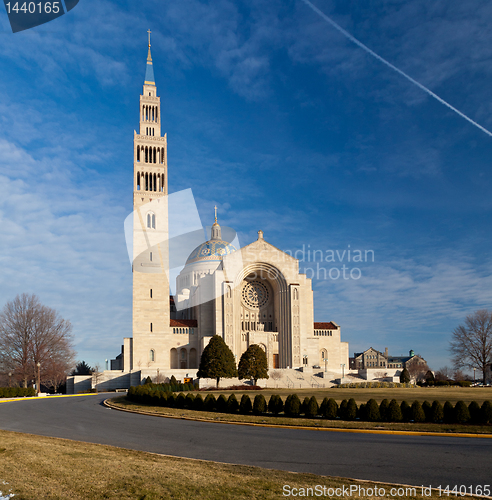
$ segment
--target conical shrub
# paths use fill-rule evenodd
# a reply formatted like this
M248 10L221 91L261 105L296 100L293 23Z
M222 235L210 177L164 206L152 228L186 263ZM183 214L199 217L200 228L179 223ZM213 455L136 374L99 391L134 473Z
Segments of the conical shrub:
M380 418L383 421L388 421L388 414L389 402L387 399L383 399L380 404L379 406Z
M309 400L306 406L305 415L308 418L315 418L318 414L318 412L319 408L318 403L314 395L309 399Z
M365 411L366 415L366 419L371 422L375 422L380 420L380 415L379 406L376 401L376 400L372 398L367 402Z
M455 406L455 421L460 424L462 424L467 423L470 419L470 413L467 406L466 405L463 401L458 401Z
M255 396L253 404L253 414L258 415L260 415L266 412L267 407L265 399L263 395L264 394L259 394Z
M400 407L402 414L402 420L406 422L408 422L413 419L412 418L411 407L407 401L402 401Z
M444 419L443 419L446 424L450 424L454 423L454 406L448 401L446 401L442 410L444 415Z
M247 414L251 413L252 409L252 406L251 401L249 396L245 394L243 394L242 398L241 398L239 410L241 414Z
M396 400L392 399L390 402L387 413L389 422L400 422L402 419L402 414L400 406Z
M421 405L419 401L414 401L411 407L411 420L412 420L417 423L418 422L424 422L425 420L425 414Z
M231 414L234 414L238 412L239 408L239 403L234 393L231 393L227 401L227 412Z
M272 395L270 398L268 405L268 411L274 414L275 415L277 415L283 411L284 404L282 398L278 395Z
M204 409L207 411L211 412L215 411L216 405L216 399L214 395L212 394L208 394L205 399L204 402Z
M284 410L285 414L290 417L298 417L300 413L300 411L301 403L297 394L291 394L287 399L285 403Z
M439 401L435 400L432 405L432 413L431 422L435 423L439 423L443 421L444 417L443 407Z

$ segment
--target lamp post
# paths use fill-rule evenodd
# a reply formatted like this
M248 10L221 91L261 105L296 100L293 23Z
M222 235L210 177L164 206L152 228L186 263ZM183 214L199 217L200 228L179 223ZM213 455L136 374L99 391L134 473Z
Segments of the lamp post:
M342 382L344 378L344 372L345 364L342 364L340 365L342 369Z
M12 373L10 372L8 373L9 379L9 389L11 386L11 381Z
M475 371L476 373L476 368L473 368L474 372L474 386L476 382Z
M327 366L328 358L326 358L324 359L325 365L325 372L327 372Z
M41 365L39 361L37 364L38 371L37 369L37 394L39 397L40 391L40 367Z

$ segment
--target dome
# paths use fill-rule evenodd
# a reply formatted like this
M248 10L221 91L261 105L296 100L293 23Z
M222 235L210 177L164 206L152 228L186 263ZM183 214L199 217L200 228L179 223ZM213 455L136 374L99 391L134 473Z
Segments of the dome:
M205 242L195 248L186 261L186 265L199 262L216 261L221 261L223 257L236 251L236 248L231 244L225 241L216 239L212 239Z
M236 248L231 244L221 239L221 228L217 221L217 207L215 207L215 221L211 228L211 239L203 243L194 249L186 261L186 265L201 262L220 262L224 256L232 253L236 251Z
M215 220L210 231L210 239L195 248L186 261L186 265L190 264L194 264L197 262L219 262L223 259L224 255L228 255L237 250L235 246L222 239L222 232L219 224L217 221L217 207L215 207Z

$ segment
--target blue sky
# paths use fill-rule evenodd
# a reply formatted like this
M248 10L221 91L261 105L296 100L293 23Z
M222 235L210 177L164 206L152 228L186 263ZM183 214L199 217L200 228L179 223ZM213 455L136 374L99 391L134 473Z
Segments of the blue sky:
M492 298L491 169L492 138L477 128L351 42L300 0L201 1L195 0L133 2L129 1L83 0L71 12L43 26L12 35L5 11L0 11L0 218L3 236L0 242L0 304L12 299L20 292L34 293L73 322L78 358L101 364L118 353L123 337L131 335L131 269L126 252L122 222L132 209L133 131L138 125L138 102L145 72L148 28L153 31L152 48L156 81L162 105L163 128L168 134L169 192L192 188L203 223L211 224L214 204L218 204L220 222L237 230L242 245L252 242L261 228L267 240L283 250L373 250L375 262L319 262L323 268L360 267L361 279L314 279L315 321L337 321L352 353L372 346L398 355L414 348L435 369L450 363L447 349L451 330L476 309L490 307ZM365 2L315 0L314 4L353 36L488 130L492 129L490 82L492 75L492 3L473 0L467 2L403 0ZM301 268L316 268L316 262L303 262Z

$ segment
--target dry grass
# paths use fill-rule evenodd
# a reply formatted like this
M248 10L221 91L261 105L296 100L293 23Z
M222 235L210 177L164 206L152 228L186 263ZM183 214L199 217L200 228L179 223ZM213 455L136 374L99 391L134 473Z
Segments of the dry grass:
M429 423L400 423L345 421L334 420L298 418L246 415L199 411L162 407L157 407L128 401L124 395L110 400L111 405L134 411L143 412L163 416L177 418L186 418L219 422L225 422L248 423L264 425L274 425L297 426L317 428L379 430L398 431L427 432L460 433L487 434L492 433L492 425L433 424Z
M42 499L77 500L107 499L111 500L134 499L216 500L221 499L248 500L253 499L266 500L282 498L283 486L288 484L290 488L324 487L331 488L354 485L364 488L374 488L376 484L340 478L334 478L261 469L255 467L239 466L169 457L100 445L0 431L0 487L5 495L10 489L16 500L38 500ZM390 485L378 484L378 488L386 488L385 498L400 498L390 495ZM355 495L350 498L375 499L383 496ZM416 494L404 497L422 499L421 489L417 488ZM437 492L433 492L432 498L438 498ZM341 494L330 498L342 498Z

